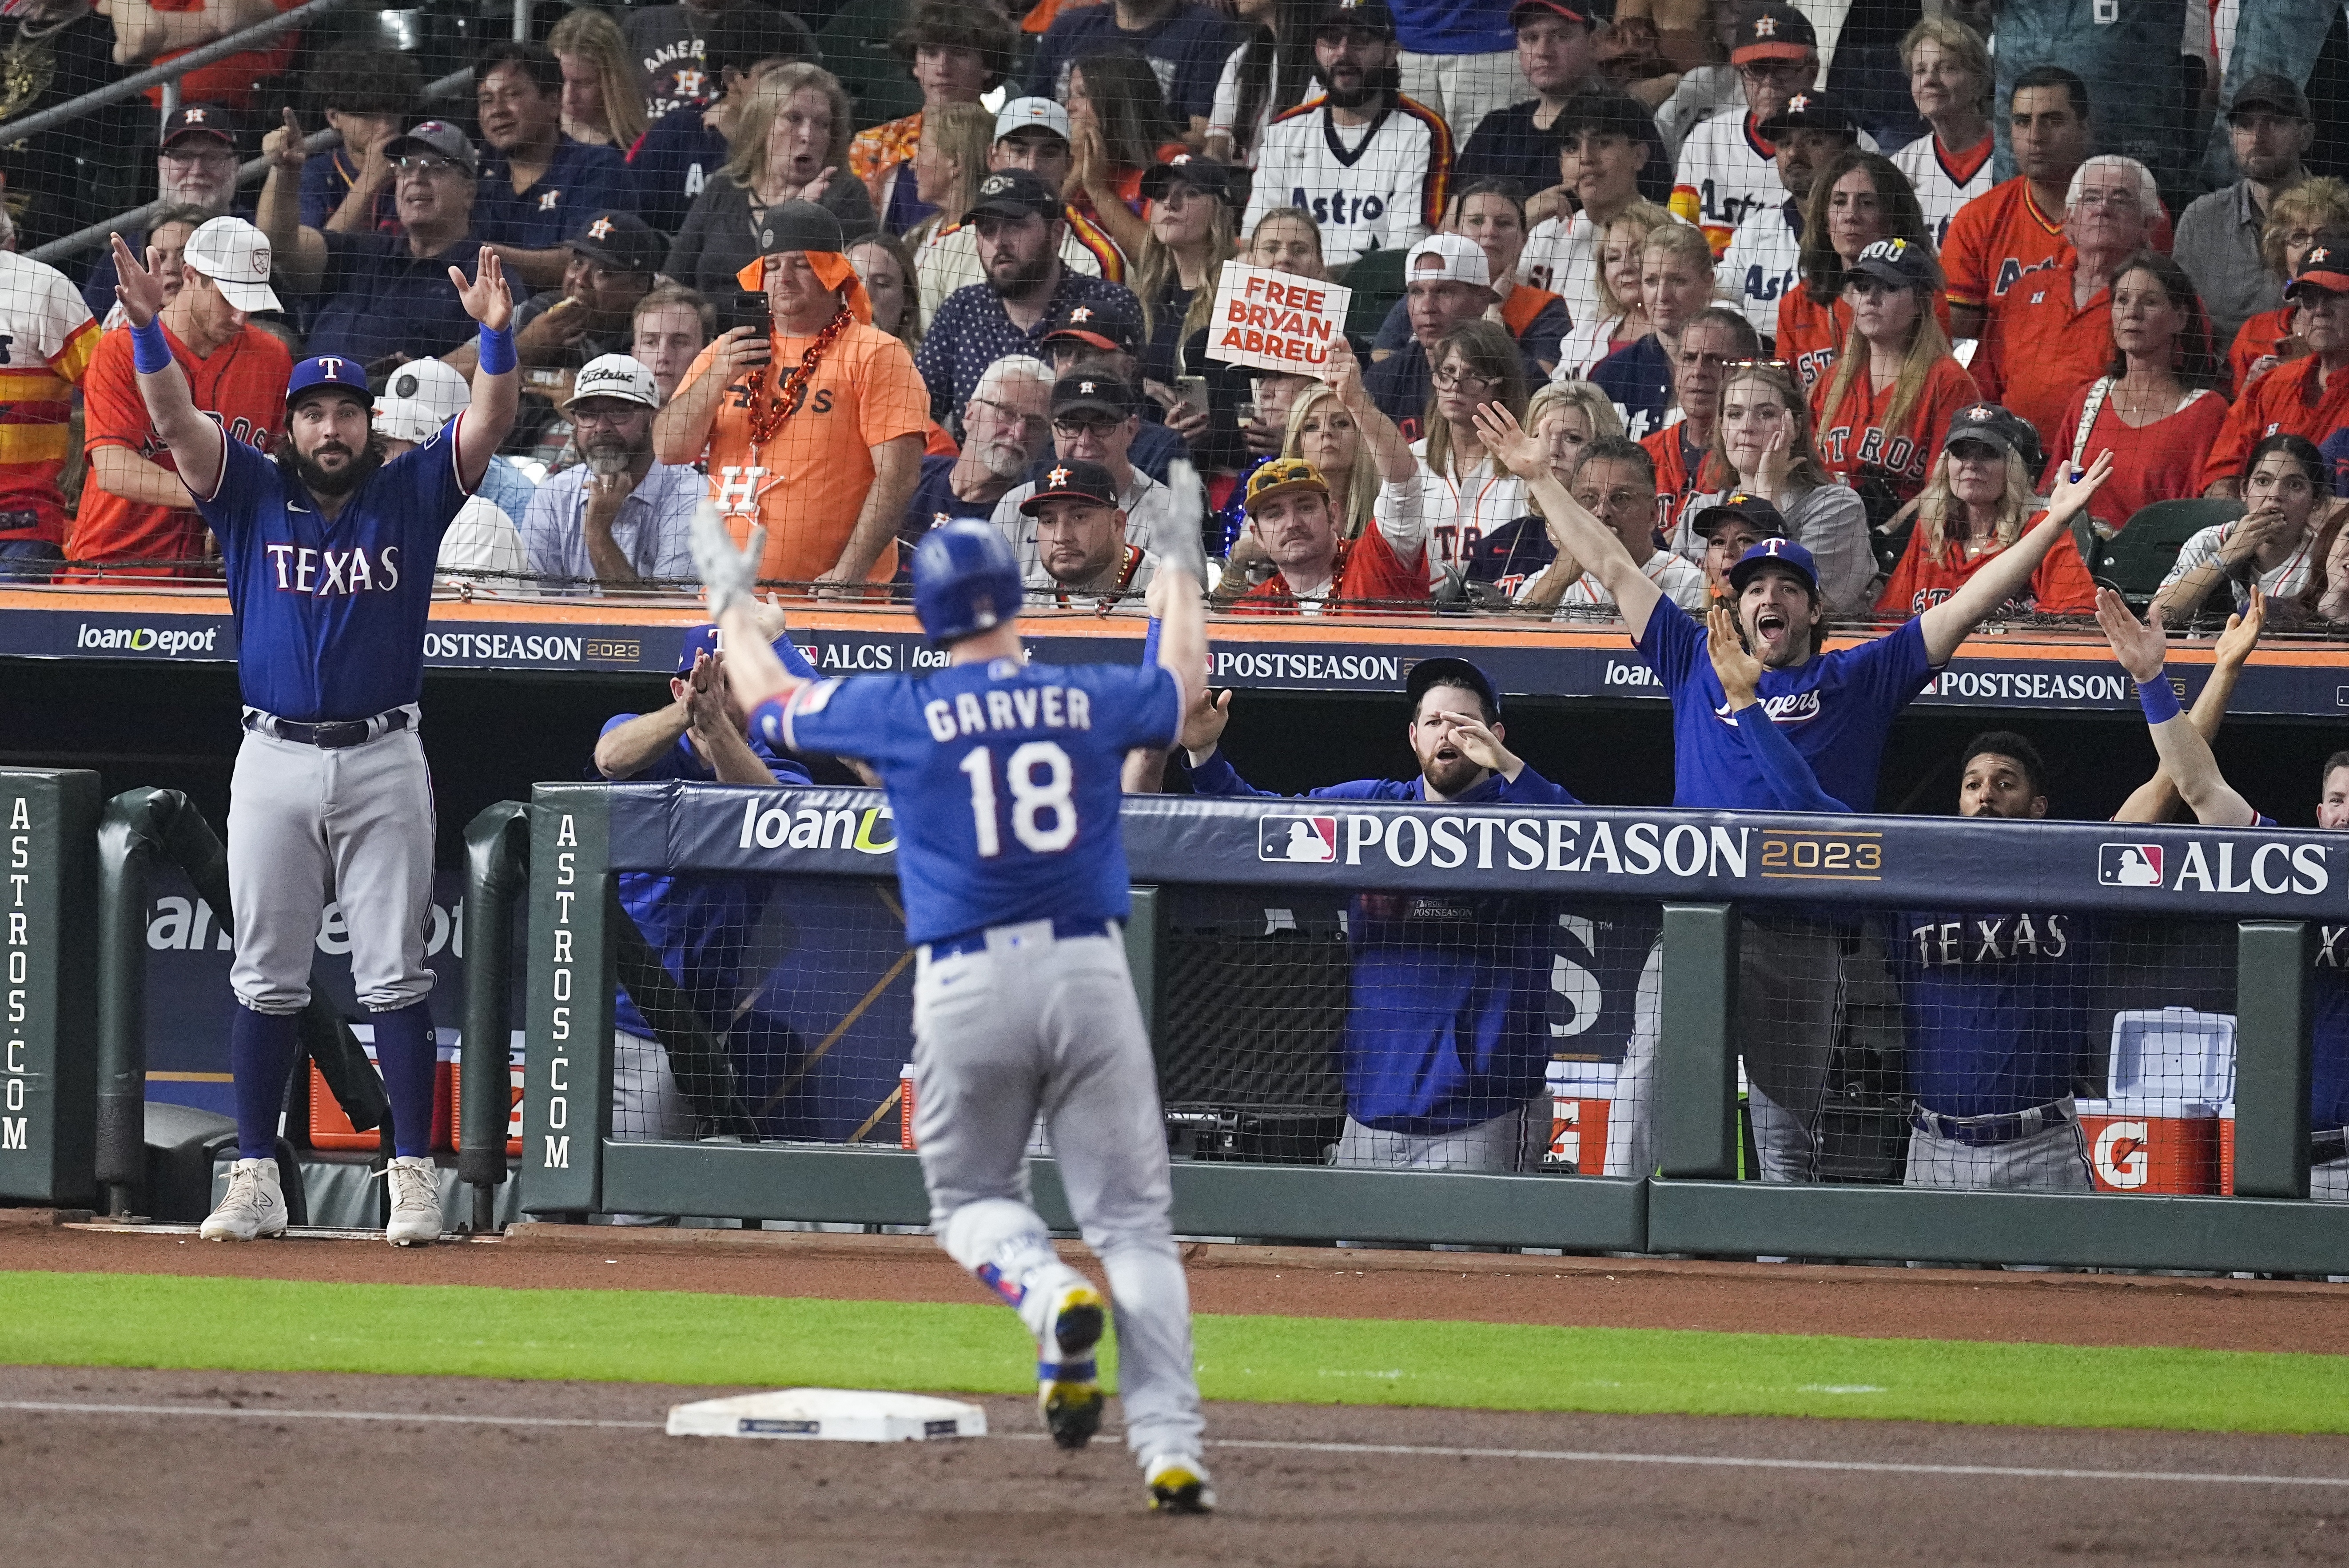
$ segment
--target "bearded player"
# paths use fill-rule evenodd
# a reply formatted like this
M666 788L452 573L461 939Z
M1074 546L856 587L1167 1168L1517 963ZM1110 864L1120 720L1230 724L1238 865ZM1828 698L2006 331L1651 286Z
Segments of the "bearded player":
M1187 1288L1171 1232L1168 1161L1154 1065L1120 936L1131 903L1119 818L1121 766L1129 748L1170 747L1198 693L1207 657L1199 583L1181 566L1163 562L1148 591L1160 632L1155 665L1049 667L1026 662L1017 620L1024 591L1017 555L990 523L957 520L923 536L911 567L916 617L949 662L936 675L810 682L786 672L761 634L750 593L764 541L756 530L740 551L712 507L696 517L695 556L730 652L726 673L759 740L771 748L854 756L880 772L898 826L897 860L909 941L916 948L915 1128L935 1232L947 1252L1017 1310L1039 1344L1040 1408L1061 1448L1082 1448L1098 1428L1102 1402L1093 1358L1105 1320L1101 1294L1057 1255L1029 1196L1024 1149L1040 1109L1082 1237L1106 1268L1114 1302L1128 1442L1143 1464L1153 1508L1189 1513L1213 1509L1192 1358Z
M416 449L387 462L370 433L372 401L361 366L332 356L301 361L288 381L286 432L274 459L224 435L197 407L159 323L164 284L117 236L112 245L140 389L151 420L220 545L238 638L243 740L233 777L227 852L235 941L230 1048L240 1147L225 1198L200 1230L207 1241L283 1234L286 1215L273 1151L324 903L332 888L348 922L355 995L370 1015L395 1130L387 1239L398 1245L429 1243L440 1234L438 1175L430 1156L436 1046L427 999L435 979L425 962L435 834L430 783L419 733L423 640L440 543L512 423L518 398L509 292L496 254L484 250L472 280L452 266L448 275L481 333L470 406Z

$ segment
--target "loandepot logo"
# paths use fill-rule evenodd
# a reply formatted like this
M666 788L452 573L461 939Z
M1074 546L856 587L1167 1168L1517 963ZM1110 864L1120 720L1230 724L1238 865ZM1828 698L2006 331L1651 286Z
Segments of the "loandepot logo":
M156 655L166 657L214 653L221 628L216 625L201 631L160 630L151 627L96 627L84 623L78 629L76 645L78 649Z

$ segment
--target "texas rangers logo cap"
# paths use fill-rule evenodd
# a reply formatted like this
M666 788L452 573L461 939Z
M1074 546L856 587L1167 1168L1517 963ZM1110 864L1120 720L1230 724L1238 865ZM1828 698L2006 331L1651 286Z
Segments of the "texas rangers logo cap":
M1729 570L1727 573L1732 589L1741 593L1752 578L1768 567L1777 567L1797 574L1815 596L1818 590L1817 574L1814 556L1804 545L1782 536L1764 539L1750 547Z
M297 362L290 375L285 399L289 408L297 405L307 394L321 390L347 390L370 410L374 404L362 362L344 356L317 356Z

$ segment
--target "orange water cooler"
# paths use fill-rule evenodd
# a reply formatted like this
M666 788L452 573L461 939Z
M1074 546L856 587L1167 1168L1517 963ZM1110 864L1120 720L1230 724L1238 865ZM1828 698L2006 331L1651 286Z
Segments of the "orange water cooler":
M1618 1071L1617 1064L1588 1060L1553 1059L1547 1069L1547 1088L1551 1098L1552 1114L1549 1143L1542 1162L1545 1169L1594 1175L1604 1174L1609 1129Z
M2222 1172L2230 1172L2232 1091L2235 1059L2235 1016L2172 1006L2157 1010L2125 1010L2116 1015L2108 1071L2109 1099L2079 1101L2078 1109L2096 1191L2127 1193L2211 1193L2222 1191Z

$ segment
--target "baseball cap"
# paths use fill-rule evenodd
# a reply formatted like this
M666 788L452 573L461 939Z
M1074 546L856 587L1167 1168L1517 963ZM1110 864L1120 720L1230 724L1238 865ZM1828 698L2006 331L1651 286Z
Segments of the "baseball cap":
M1855 136L1858 123L1852 108L1842 98L1829 91L1811 90L1793 96L1783 109L1757 127L1764 138L1775 140L1785 132L1800 129L1822 129L1847 137Z
M1049 219L1061 216L1061 203L1059 193L1034 172L1021 168L991 172L978 187L975 202L963 215L963 222L970 222L983 216L1019 219L1032 214Z
M238 145L233 116L230 110L217 103L201 101L183 104L166 118L159 146L166 150L183 139L207 137L220 140L233 150Z
M446 120L430 119L420 122L385 146L385 158L393 159L412 151L430 152L450 160L471 176L478 174L478 160L474 148L462 130Z
M1315 34L1345 29L1357 29L1370 32L1389 40L1396 38L1396 22L1392 12L1385 0L1331 0L1320 11L1316 19Z
M778 204L767 211L757 237L761 256L788 253L841 253L844 248L844 235L838 217L830 211L814 202L796 200Z
M2240 112L2256 108L2265 108L2282 115L2304 120L2311 119L2311 108L2302 88L2289 77L2275 72L2263 72L2251 77L2239 86L2226 110L2229 119Z
M1438 685L1464 686L1478 693L1487 715L1497 718L1501 707L1498 694L1488 676L1475 663L1452 655L1421 659L1412 665L1407 677L1406 690L1413 713L1426 691Z
M430 411L435 426L443 425L471 403L471 387L467 377L439 359L423 359L408 362L390 372L383 392L387 400L412 400L422 404Z
M1080 371L1062 377L1053 387L1050 408L1055 417L1071 409L1093 409L1121 419L1136 411L1136 398L1133 389L1119 378L1098 371Z
M1128 302L1130 295L1072 301L1053 315L1039 342L1048 344L1057 338L1073 338L1108 352L1139 354L1144 338L1137 306Z
M1708 539L1722 522L1733 519L1742 520L1754 526L1764 537L1785 536L1787 532L1783 515L1774 503L1762 497L1743 491L1733 491L1718 501L1699 511L1691 521L1691 529L1697 536Z
M1589 0L1518 0L1509 12L1508 22L1513 29L1536 16L1547 15L1557 16L1588 26L1594 26L1599 19Z
M1007 101L997 116L994 134L997 140L1023 129L1036 129L1050 131L1066 141L1071 139L1071 122L1064 107L1050 98L1024 97Z
M1230 171L1225 165L1185 152L1153 166L1143 176L1139 191L1145 199L1154 201L1164 200L1171 187L1178 182L1193 186L1202 192L1228 202L1232 199Z
M210 220L196 229L185 244L183 263L211 280L232 306L241 311L278 311L284 307L269 283L272 268L272 249L264 232L244 219L224 216Z
M1964 407L1952 418L1943 443L1944 449L1961 440L1971 440L1998 447L2023 462L2028 474L2034 479L2045 466L2037 429L2018 415L1996 404L1980 403Z
M319 356L303 359L293 367L286 391L286 405L290 408L299 404L311 391L342 389L353 393L363 405L372 409L374 401L367 384L363 364L355 358L338 356Z
M1030 517L1038 516L1043 502L1055 499L1079 500L1115 510L1122 504L1115 484L1105 468L1081 459L1054 464L1030 499L1020 504L1019 511Z
M1436 233L1415 243L1408 253L1404 271L1405 283L1428 282L1450 282L1491 290L1490 266L1485 253L1475 242L1459 234Z
M1329 492L1327 482L1313 466L1299 459L1278 458L1261 463L1248 477L1245 504L1247 511L1252 515L1260 502L1276 495L1296 490L1309 489L1327 496Z
M2319 235L2316 244L2306 253L2295 275L2283 290L2288 300L2303 288L2332 294L2349 292L2349 232L2328 231Z
M1859 272L1895 286L1930 293L1939 287L1939 270L1924 246L1899 237L1871 242L1853 263L1847 273Z
M432 409L425 404L409 399L386 399L374 404L371 427L377 433L390 438L421 444L446 423L434 418Z
M1818 591L1817 573L1812 553L1801 544L1781 536L1765 539L1751 546L1730 568L1727 574L1732 590L1742 593L1748 582L1766 566L1775 564L1797 573L1816 597Z
M598 264L623 271L650 273L659 271L666 263L667 245L640 217L627 211L607 211L597 214L581 232L567 242L573 252Z
M1808 17L1785 0L1765 0L1750 10L1738 26L1730 58L1733 66L1763 59L1803 59L1816 55L1816 33Z
M657 381L650 369L626 354L605 354L589 361L574 377L572 394L564 406L566 410L587 399L601 397L634 402L649 408L659 408L661 401Z

